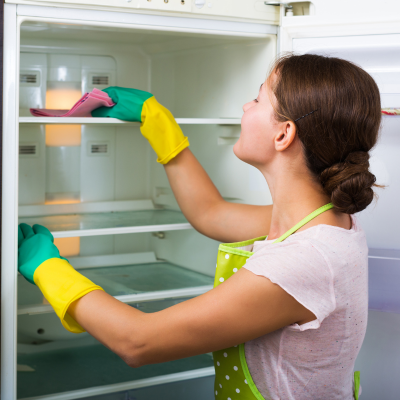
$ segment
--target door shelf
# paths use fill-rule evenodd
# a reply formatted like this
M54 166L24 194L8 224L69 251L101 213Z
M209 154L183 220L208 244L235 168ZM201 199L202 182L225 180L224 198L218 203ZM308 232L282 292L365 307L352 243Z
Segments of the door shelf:
M38 224L46 226L52 233L55 238L78 237L88 236L111 235L133 233L166 231L192 229L192 226L188 223L183 214L177 211L167 210L142 210L140 211L104 212L94 213L87 213L63 215L25 216L19 218L19 223L26 223L30 225Z
M51 124L62 125L66 124L79 125L109 125L140 126L140 122L135 122L125 121L114 118L98 118L82 117L78 118L70 117L19 117L19 124ZM180 125L196 125L200 124L211 125L240 125L241 121L241 118L176 118L177 123Z
M68 341L63 347L64 342L55 342L42 345L19 345L17 361L19 366L27 366L34 370L30 372L18 372L17 381L17 399L36 400L40 399L53 400L68 400L77 399L109 393L172 382L214 375L213 361L210 355L206 354L160 364L148 365L134 369L129 367L115 354L91 338L79 339L80 343Z
M382 114L387 115L400 115L400 108L386 108L382 109Z
M85 268L77 268L79 272L100 286L108 293L124 303L137 303L165 299L173 299L197 296L211 289L214 278L164 261L155 261L157 262L123 265L105 266ZM54 311L49 304L43 304L43 297L39 289L25 280L22 276L18 276L18 315L51 313ZM75 266L74 261L70 260L71 264Z
M393 313L400 314L400 293L399 289L400 283L400 250L369 249L369 264L368 268L369 272L368 284L369 282L369 309L374 310Z

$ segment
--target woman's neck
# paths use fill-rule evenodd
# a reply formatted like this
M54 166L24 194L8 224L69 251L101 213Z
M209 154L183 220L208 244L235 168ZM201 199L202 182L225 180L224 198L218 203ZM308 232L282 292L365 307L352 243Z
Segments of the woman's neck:
M278 173L275 172L272 177L267 173L263 174L266 178L271 192L273 203L273 208L271 222L268 239L274 239L278 238L308 215L320 207L330 202L330 198L323 191L321 185L312 178L307 170L296 170L285 168L280 168ZM328 221L329 224L336 225L336 220ZM308 228L311 225L307 224Z

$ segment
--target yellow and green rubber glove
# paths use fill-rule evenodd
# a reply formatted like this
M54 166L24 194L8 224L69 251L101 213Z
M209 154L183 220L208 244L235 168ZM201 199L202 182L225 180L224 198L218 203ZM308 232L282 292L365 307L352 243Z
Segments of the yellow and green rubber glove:
M70 304L93 290L104 290L96 285L73 268L66 259L61 257L57 248L53 243L54 239L49 230L43 226L39 225L30 226L23 223L18 226L18 271L30 282L37 285L42 292L44 296L52 306L60 319L64 327L69 331L75 333L80 333L85 331L67 312L68 308Z
M184 149L189 146L188 138L184 136L181 129L168 109L159 104L152 94L141 90L114 86L102 90L107 93L116 105L112 107L101 107L91 112L93 117L109 117L129 121L136 121L141 122L141 133L149 142L158 157L157 161L162 164L167 163Z

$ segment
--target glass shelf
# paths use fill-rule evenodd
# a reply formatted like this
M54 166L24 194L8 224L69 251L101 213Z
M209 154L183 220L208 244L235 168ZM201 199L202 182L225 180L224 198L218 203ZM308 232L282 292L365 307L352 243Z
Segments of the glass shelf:
M65 215L39 216L25 217L19 218L19 223L23 222L30 225L37 224L46 226L52 233L55 238L68 237L75 237L105 235L146 232L151 232L175 230L191 229L192 227L187 221L181 212L169 210L147 210L143 211L106 212L102 213L88 213Z
M64 124L87 125L122 125L140 126L140 122L135 122L125 121L113 118L93 118L55 117L35 117L19 117L19 124L57 124L59 125ZM204 124L213 125L241 125L241 118L176 118L177 123L180 125Z
M82 268L78 271L100 286L109 294L116 297L120 300L128 303L154 300L162 298L178 298L198 295L212 288L214 278L167 262L150 263L119 266ZM26 281L20 274L18 280L18 315L53 312L51 306L44 304L43 296L38 288Z
M114 296L133 294L152 291L169 290L208 285L213 285L213 278L166 262L157 263L125 266L82 269L78 271L102 287L106 292Z
M134 369L129 367L120 358L105 347L95 342L85 346L74 341L76 347L72 347L51 349L55 343L40 345L24 345L19 347L17 361L20 368L31 369L30 372L17 372L17 398L20 399L53 395L50 399L78 399L92 395L115 392L140 387L150 386L159 383L170 382L204 376L213 375L213 362L211 356L207 354L159 364L149 365ZM29 354L30 347L37 348L43 347L43 351L35 349ZM88 338L91 343L93 338Z

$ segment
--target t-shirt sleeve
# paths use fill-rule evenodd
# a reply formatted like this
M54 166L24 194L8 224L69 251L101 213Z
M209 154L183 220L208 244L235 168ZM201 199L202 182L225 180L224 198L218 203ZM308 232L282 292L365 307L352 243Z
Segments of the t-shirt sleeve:
M311 322L300 326L299 330L317 329L325 318L336 309L336 304L333 281L333 274L331 268L327 259L319 249L308 240L275 244L270 244L261 249L248 259L244 267L248 270L259 276L263 276L279 286L315 315L317 319Z

